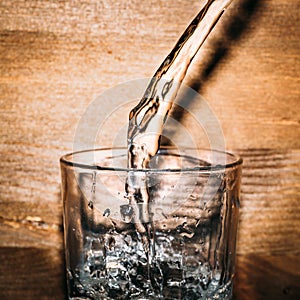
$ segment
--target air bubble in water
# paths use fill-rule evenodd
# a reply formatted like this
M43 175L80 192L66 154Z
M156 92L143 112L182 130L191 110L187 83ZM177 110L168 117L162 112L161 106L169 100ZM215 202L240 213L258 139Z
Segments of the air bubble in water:
M123 221L125 221L127 223L131 222L133 215L134 211L131 205L127 205L128 204L124 205L121 205L120 207L120 211Z
M103 216L108 217L109 216L111 212L109 208L108 208L104 211Z
M93 209L93 201L89 201L88 206L90 209Z

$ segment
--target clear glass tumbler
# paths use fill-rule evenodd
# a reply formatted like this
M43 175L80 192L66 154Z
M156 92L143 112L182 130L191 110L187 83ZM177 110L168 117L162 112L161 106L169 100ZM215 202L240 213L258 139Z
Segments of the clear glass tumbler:
M242 159L231 154L211 150L163 148L152 159L148 169L127 169L127 149L102 149L79 152L66 155L61 158L62 191L64 210L64 229L66 262L69 299L111 299L115 300L128 299L186 299L231 299L234 272L239 205L239 196ZM128 195L128 190L135 190L135 202ZM139 193L147 193L146 197L140 197Z

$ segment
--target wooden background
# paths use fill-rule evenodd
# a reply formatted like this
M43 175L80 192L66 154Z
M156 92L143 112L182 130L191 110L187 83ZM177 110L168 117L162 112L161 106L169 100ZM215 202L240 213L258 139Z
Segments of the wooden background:
M66 299L62 234L62 207L60 197L59 157L64 153L72 151L76 127L90 102L106 89L128 80L151 76L203 2L199 0L152 0L148 1L128 0L79 0L0 0L0 154L0 299ZM235 0L216 28L215 32L196 59L187 77L188 84L198 89L208 102L222 124L227 148L241 154L244 159L241 217L239 231L235 299L242 300L277 299L300 299L300 174L299 37L300 0ZM109 133L119 130L117 117L115 123L111 122L110 132L103 132L100 146L109 143Z

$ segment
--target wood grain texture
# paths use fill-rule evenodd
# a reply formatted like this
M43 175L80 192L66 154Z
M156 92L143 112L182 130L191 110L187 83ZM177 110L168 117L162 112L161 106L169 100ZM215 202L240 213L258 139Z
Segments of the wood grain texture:
M299 190L300 174L299 163L300 151L296 150L249 149L238 151L243 156L244 160L240 223L239 228L237 267L237 277L235 287L235 299L247 300L254 299L298 299L300 291L299 254L300 245L299 232L300 225ZM0 287L0 297L7 299L64 299L65 287L63 248L63 236L61 218L61 207L58 194L57 201L48 202L33 198L22 201L2 200L0 204L0 230L1 240L0 255L5 263L0 265ZM52 289L46 290L48 285L41 281L47 279ZM14 283L9 286L8 282Z
M123 1L103 0L98 1L68 0L56 1L44 0L0 0L0 214L0 299L64 299L66 294L65 286L62 229L62 207L60 197L59 157L66 152L72 151L76 129L89 104L106 89L133 79L151 76L203 2L194 0L171 1L153 0L145 2L134 0ZM300 289L300 252L300 172L299 37L300 0L235 0L195 60L184 83L193 87L203 95L222 126L227 148L239 153L244 159L235 299L242 300L279 299L299 299ZM104 146L112 144L111 132L117 132L127 119L128 111L127 107L116 115L97 141L98 145ZM198 110L200 103L192 103L190 110ZM194 132L195 136L201 137L200 132Z

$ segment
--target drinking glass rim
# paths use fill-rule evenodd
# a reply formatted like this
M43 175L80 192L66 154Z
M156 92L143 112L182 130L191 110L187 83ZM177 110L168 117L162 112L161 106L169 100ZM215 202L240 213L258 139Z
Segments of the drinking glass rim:
M239 155L226 151L217 150L205 148L199 148L183 147L182 150L194 150L210 152L222 154L231 157L233 161L223 164L218 164L206 166L197 166L190 168L163 168L159 169L155 168L149 168L141 169L125 167L116 167L96 165L85 163L77 162L69 158L79 154L97 152L102 152L112 150L122 150L127 152L127 147L102 147L104 148L87 149L78 151L70 152L60 157L60 163L65 165L82 169L93 170L105 171L132 172L130 171L150 173L177 172L216 172L235 167L242 166L243 160ZM167 151L177 150L177 147L167 146L161 146L158 153L168 153ZM197 159L201 159L202 158L184 154L175 154L169 153L175 156ZM106 158L113 158L114 154L113 156Z

